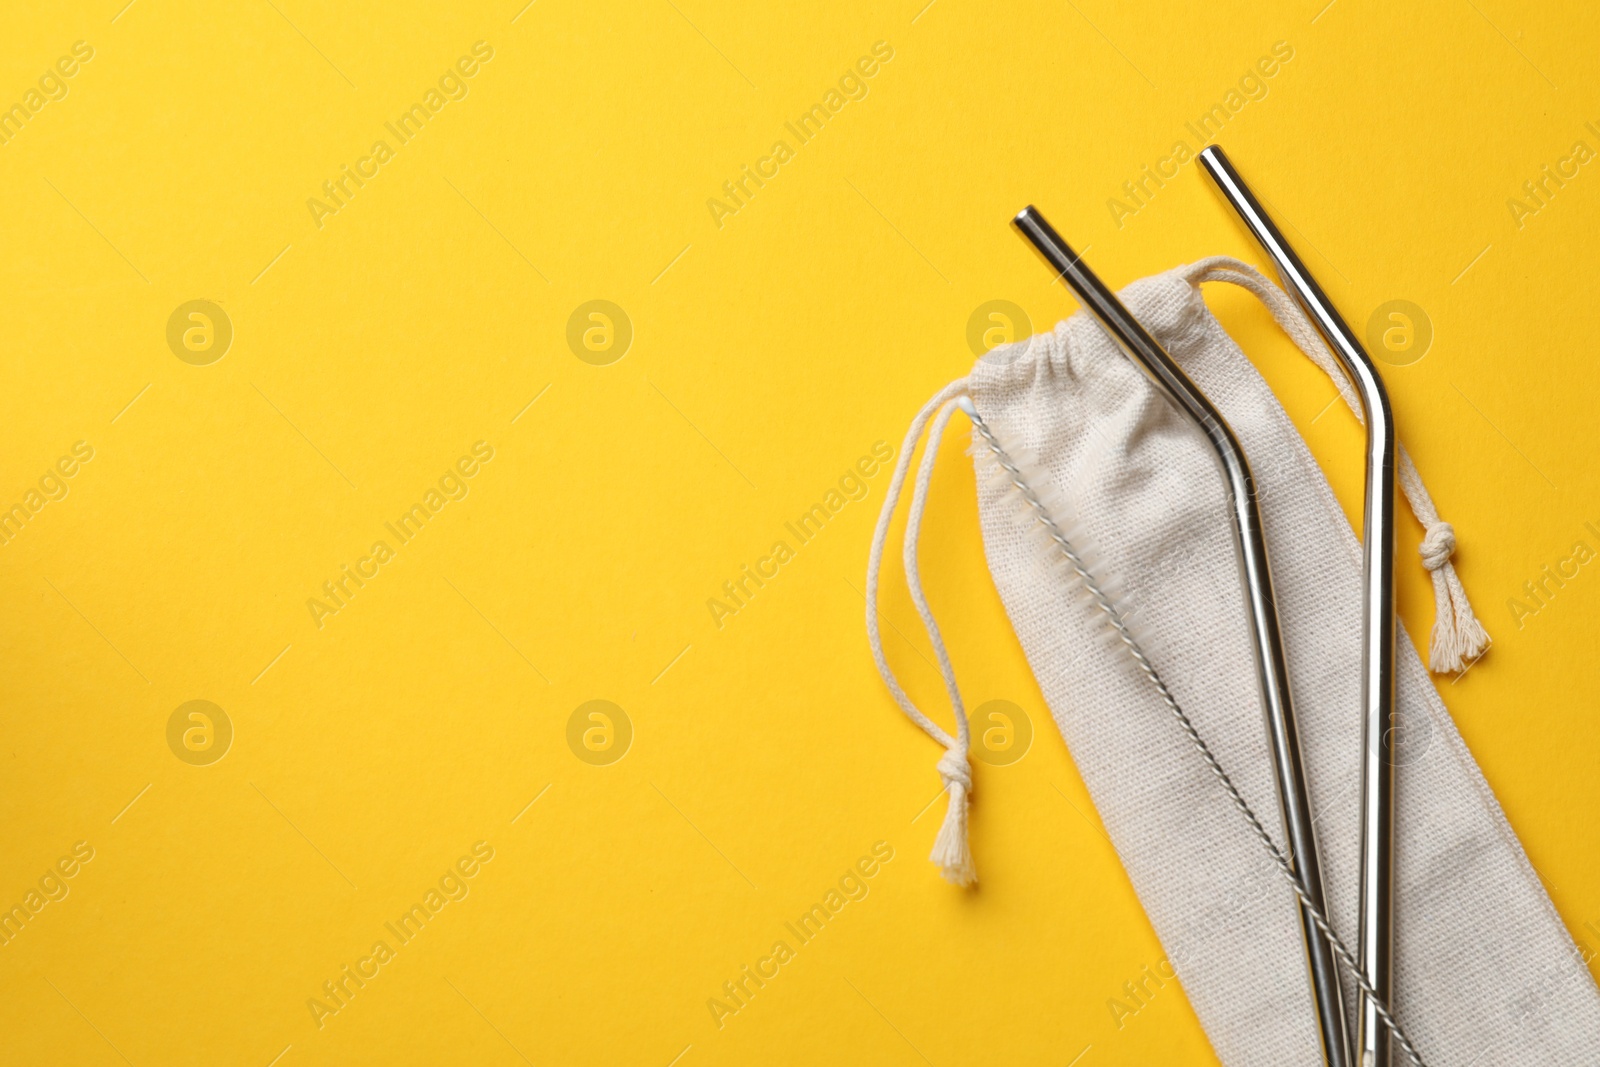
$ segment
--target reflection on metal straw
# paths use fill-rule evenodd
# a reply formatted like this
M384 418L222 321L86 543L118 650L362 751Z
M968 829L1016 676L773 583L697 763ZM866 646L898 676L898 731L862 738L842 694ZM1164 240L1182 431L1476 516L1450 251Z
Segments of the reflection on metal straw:
M1014 224L1074 291L1082 305L1167 398L1198 426L1219 459L1228 487L1261 696L1270 738L1290 860L1315 906L1325 913L1321 873L1269 566L1254 482L1244 452L1223 417L1161 346L1031 205L1015 217ZM1330 1067L1352 1067L1335 952L1303 904L1300 908L1310 979L1325 1063Z
M1394 737L1395 634L1394 587L1396 436L1386 391L1370 357L1219 146L1212 145L1199 153L1202 166L1274 263L1287 288L1305 310L1354 383L1363 409L1367 438L1364 534L1364 601L1362 655L1362 786L1359 949L1363 972L1376 995L1392 1005ZM1370 997L1361 995L1355 1047L1363 1067L1391 1067L1391 1041Z

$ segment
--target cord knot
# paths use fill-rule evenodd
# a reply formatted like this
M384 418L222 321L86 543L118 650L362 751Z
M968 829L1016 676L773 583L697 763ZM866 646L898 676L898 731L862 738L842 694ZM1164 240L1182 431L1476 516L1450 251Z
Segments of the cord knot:
M937 766L939 772L947 789L954 785L958 785L965 791L970 793L972 786L971 770L966 750L958 745L947 749Z
M1456 542L1452 524L1441 520L1429 525L1420 547L1420 552L1425 568L1430 571L1437 571L1448 563L1456 548Z

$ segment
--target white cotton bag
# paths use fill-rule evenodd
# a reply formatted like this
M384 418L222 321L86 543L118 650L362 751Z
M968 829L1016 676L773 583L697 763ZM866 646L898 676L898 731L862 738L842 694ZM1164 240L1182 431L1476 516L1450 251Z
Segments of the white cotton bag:
M1282 842L1281 822L1224 482L1206 443L1087 315L1080 312L1048 333L993 351L931 401L912 425L879 525L868 575L868 628L875 656L897 703L947 749L938 767L951 796L932 859L959 885L976 878L966 839L966 810L972 786L965 714L948 655L921 591L915 545L938 441L954 411L968 403L1008 451L1026 458L1026 479L1089 554L1095 577L1121 586L1120 607L1172 694L1273 837ZM1220 1059L1231 1066L1321 1064L1296 902L1288 884L1126 647L1063 566L1057 544L1036 534L1039 523L974 433L981 527L991 573L1034 674L1120 858ZM1600 993L1409 641L1397 642L1396 925L1393 1013L1429 1067L1600 1064ZM1325 478L1270 388L1204 304L1200 283L1224 280L1253 291L1356 409L1349 385L1299 309L1252 267L1216 257L1134 283L1121 298L1232 424L1256 477L1320 851L1329 921L1349 946L1357 936L1360 795L1362 562L1360 545ZM905 550L908 585L934 646L956 714L953 737L911 704L883 657L875 618L881 546L923 427L932 426L913 493ZM1438 611L1430 658L1436 670L1457 670L1488 644L1449 560L1455 541L1402 450L1400 485L1427 530L1421 555L1434 580ZM1356 982L1345 972L1344 987L1354 1021Z

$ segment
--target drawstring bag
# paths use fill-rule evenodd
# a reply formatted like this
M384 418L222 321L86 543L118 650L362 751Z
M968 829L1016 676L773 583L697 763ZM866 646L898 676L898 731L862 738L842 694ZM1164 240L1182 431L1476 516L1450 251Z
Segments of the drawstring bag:
M1321 1064L1294 891L1242 811L1252 809L1275 840L1283 835L1223 480L1205 443L1091 319L1081 312L1045 334L992 351L915 417L885 501L869 559L867 624L873 655L897 704L945 749L938 764L949 806L930 859L961 886L976 880L965 824L973 786L966 715L947 650L922 591L916 544L940 439L957 410L972 416L980 521L990 571L1035 677L1141 901L1220 1059L1229 1065ZM1503 813L1453 724L1411 642L1397 641L1395 970L1391 1008L1409 1043L1396 1038L1393 1059L1441 1066L1600 1064L1600 994ZM1215 257L1131 284L1121 298L1230 421L1252 465L1258 488L1321 856L1329 924L1351 946L1357 934L1360 800L1362 560L1359 543L1322 473L1269 387L1203 302L1199 285L1224 280L1256 294L1298 346L1330 376L1359 418L1354 394L1321 339L1287 296L1244 262ZM924 429L929 436L913 486L903 554L909 592L928 633L955 715L952 735L911 703L885 659L877 627L878 577L890 521ZM1433 670L1458 670L1488 646L1450 559L1455 543L1403 448L1398 472L1401 489L1426 531L1420 554L1436 588L1437 616L1429 654ZM1348 969L1341 974L1352 1022L1358 983ZM1101 589L1122 588L1102 605Z

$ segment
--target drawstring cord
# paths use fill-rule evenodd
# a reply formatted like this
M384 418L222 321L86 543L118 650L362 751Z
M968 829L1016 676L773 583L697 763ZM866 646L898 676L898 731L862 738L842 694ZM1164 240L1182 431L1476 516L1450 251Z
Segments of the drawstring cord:
M927 493L945 427L955 412L958 401L952 400L943 405L930 428L908 515L904 547L904 564L911 596L931 641L954 711L957 728L956 744L949 746L937 766L949 798L946 816L929 855L946 879L959 886L968 886L977 881L968 842L967 819L972 782L969 755L970 741L968 720L942 636L922 590L917 555L922 516L925 512Z
M1452 525L1442 520L1407 449L1400 443L1396 473L1400 488L1425 532L1420 552L1423 564L1432 577L1437 613L1430 641L1429 668L1436 672L1459 672L1486 651L1492 640L1473 612L1465 589L1450 559L1457 545ZM1195 287L1206 281L1222 281L1237 285L1256 295L1300 350L1330 378L1357 419L1363 421L1360 405L1343 371L1301 309L1282 290L1249 265L1229 257L1211 257L1191 264L1186 275Z
M967 836L969 798L972 788L968 719L942 635L923 594L917 557L918 538L939 443L955 407L955 399L966 395L967 381L962 378L945 387L920 410L908 429L872 540L866 582L866 622L870 647L879 672L897 703L909 718L946 749L937 766L948 797L948 809L930 856L947 880L964 888L977 881ZM885 657L878 621L878 591L882 559L890 524L918 443L931 419L932 426L913 490L904 543L904 565L909 591L930 639L954 713L957 733L953 737L914 705L897 680Z

